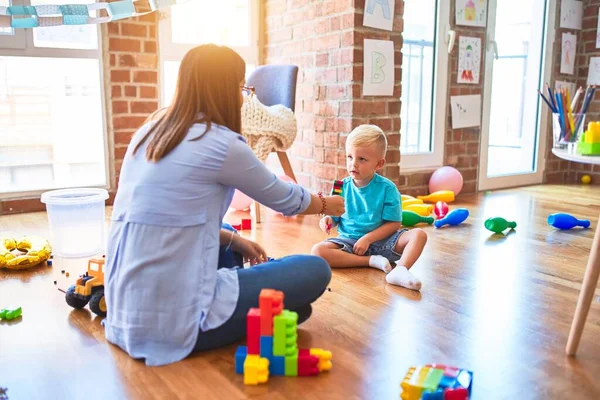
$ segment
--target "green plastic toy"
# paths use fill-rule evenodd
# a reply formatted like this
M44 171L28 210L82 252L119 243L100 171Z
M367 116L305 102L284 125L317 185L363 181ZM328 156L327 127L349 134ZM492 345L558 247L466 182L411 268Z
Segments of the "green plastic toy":
M11 310L7 309L4 309L0 310L0 319L7 320L12 320L17 318L22 315L22 309L20 306L19 308Z
M497 233L501 233L508 228L515 229L517 225L515 221L510 221L510 222L503 218L499 217L494 217L486 220L484 224L485 228L493 232Z
M402 210L402 225L405 226L411 227L419 223L426 223L430 225L434 223L434 218L429 216L428 217L424 217L412 211L408 210Z

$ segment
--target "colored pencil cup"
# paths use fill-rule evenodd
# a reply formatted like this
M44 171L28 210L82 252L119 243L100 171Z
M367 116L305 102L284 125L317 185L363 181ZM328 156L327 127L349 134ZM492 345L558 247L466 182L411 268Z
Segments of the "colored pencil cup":
M585 122L586 114L572 114L572 119L567 115L555 113L552 114L553 124L553 147L557 149L562 149L566 150L570 153L575 153L577 141L585 129Z

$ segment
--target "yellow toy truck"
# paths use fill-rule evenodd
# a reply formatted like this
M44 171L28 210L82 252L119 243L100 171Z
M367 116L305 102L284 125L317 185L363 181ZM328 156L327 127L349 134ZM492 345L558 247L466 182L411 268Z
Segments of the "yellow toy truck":
M78 278L75 285L70 286L66 293L65 299L67 304L76 309L81 309L89 303L89 308L97 315L103 317L107 315L107 310L104 292L104 258L100 259L92 259L88 261L88 269L86 273Z

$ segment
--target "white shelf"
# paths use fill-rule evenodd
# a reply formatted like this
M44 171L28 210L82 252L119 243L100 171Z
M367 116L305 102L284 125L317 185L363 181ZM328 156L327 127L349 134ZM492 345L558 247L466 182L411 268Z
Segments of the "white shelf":
M566 150L554 149L553 147L552 152L553 154L560 158L571 161L576 162L588 164L595 164L600 165L600 156L587 156L581 155L574 153L570 153Z

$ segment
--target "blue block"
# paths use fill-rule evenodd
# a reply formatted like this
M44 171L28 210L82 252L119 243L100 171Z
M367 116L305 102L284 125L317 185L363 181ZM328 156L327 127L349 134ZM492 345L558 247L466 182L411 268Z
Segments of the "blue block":
M272 356L271 360L270 358L269 371L270 375L277 376L285 376L285 357L283 356Z
M260 356L266 358L270 360L273 355L273 337L271 336L260 336Z
M247 346L239 346L235 354L235 365L236 373L241 374L245 373L244 372L244 363L246 358L247 352Z
M442 390L439 390L435 392L426 392L422 394L421 400L443 400L444 398L444 394Z
M443 388L455 388L458 383L456 379L450 376L444 375L438 385L438 387Z

